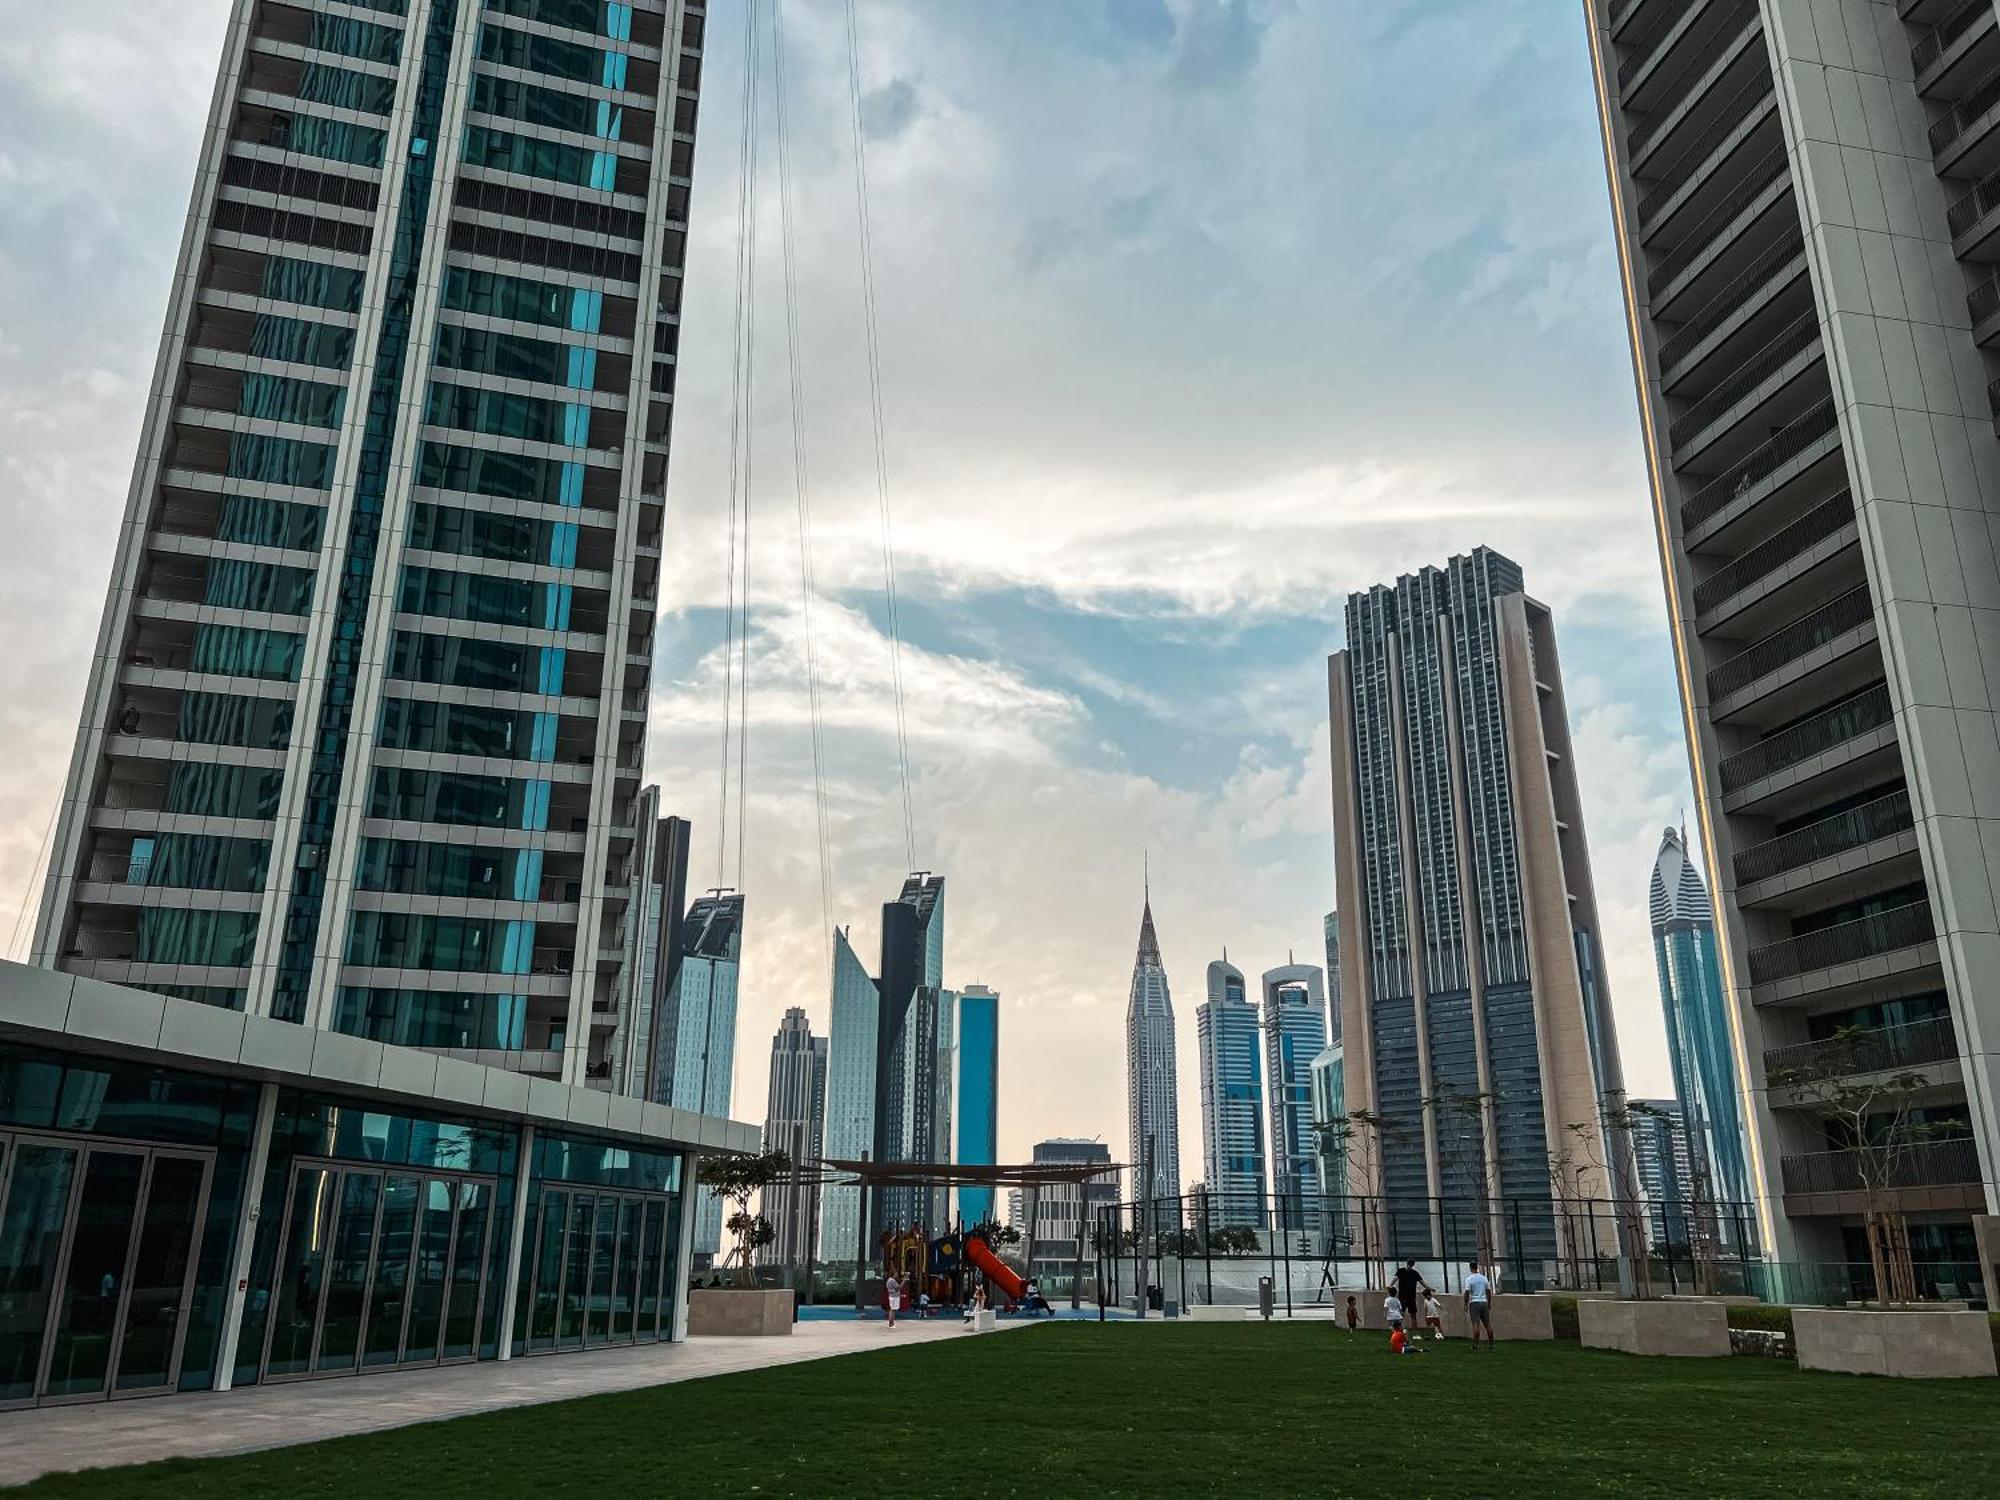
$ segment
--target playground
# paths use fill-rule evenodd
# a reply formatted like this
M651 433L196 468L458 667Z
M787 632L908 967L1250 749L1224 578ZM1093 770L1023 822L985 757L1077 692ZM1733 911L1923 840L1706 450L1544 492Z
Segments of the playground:
M30 1500L163 1500L212 1495L277 1500L415 1491L437 1500L582 1493L768 1496L1243 1493L1389 1496L1640 1493L1655 1497L1806 1493L1819 1497L1972 1495L2000 1468L2000 1381L1909 1382L1804 1373L1779 1360L1652 1360L1552 1344L1502 1344L1492 1356L1449 1341L1424 1359L1393 1359L1377 1335L1350 1335L1325 1323L1204 1325L1122 1320L900 1344L884 1329L874 1351L491 1414L265 1453L47 1478L18 1492ZM1005 1433L982 1421L941 1419L929 1402L885 1401L884 1392L971 1391L1006 1405Z

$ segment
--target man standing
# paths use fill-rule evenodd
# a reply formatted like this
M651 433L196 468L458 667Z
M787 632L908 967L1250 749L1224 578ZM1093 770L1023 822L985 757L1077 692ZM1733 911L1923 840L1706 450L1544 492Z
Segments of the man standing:
M1477 1349L1483 1331L1489 1349L1493 1346L1494 1336L1491 1321L1492 1284L1477 1260L1470 1262L1463 1293L1469 1324L1473 1350Z
M1429 1294L1431 1289L1416 1268L1414 1258L1406 1260L1403 1266L1395 1272L1394 1280L1397 1295L1407 1316L1414 1320L1422 1306L1418 1294Z

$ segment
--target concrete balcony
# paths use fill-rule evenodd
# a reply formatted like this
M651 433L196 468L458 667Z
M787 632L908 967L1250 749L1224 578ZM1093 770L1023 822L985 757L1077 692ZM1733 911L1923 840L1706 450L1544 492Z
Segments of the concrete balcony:
M1870 591L1862 584L1757 641L1710 669L1706 678L1712 718L1718 723L1733 719L1781 722L1809 706L1812 698L1824 699L1840 691L1841 679L1876 671L1880 654L1874 650L1877 630Z
M1929 1064L1956 1061L1960 1054L1950 1019L1942 1017L1859 1033L1850 1037L1824 1039L1766 1050L1764 1057L1766 1076L1783 1074L1795 1070L1815 1075L1856 1076L1906 1070Z
M1698 485L1682 502L1680 513L1685 545L1691 549L1709 546L1760 505L1799 482L1809 483L1821 464L1840 455L1838 414L1830 397L1808 408L1719 474L1691 481Z
M1715 24L1681 46L1667 48L1661 62L1625 100L1628 111L1643 97L1646 112L1635 115L1629 138L1629 157L1635 172L1644 175L1655 154L1670 155L1682 149L1683 139L1691 139L1707 127L1715 110L1770 67L1762 44L1762 18L1753 0L1730 0L1716 9Z
M1886 684L1877 683L1813 716L1774 732L1757 743L1723 758L1716 768L1726 811L1741 811L1764 799L1806 784L1830 772L1897 750L1892 702Z
M2000 102L2000 68L1996 68L1975 81L1930 128L1929 139L1937 172L1943 176L1980 177L2000 167Z
M1895 1208L1902 1211L1977 1209L1984 1205L1977 1145L1970 1136L1928 1141L1910 1146L1885 1165L1887 1181L1880 1183ZM1781 1162L1786 1212L1797 1215L1856 1213L1864 1207L1861 1155L1852 1151L1825 1151L1786 1156Z
M1781 143L1773 145L1744 166L1738 188L1712 205L1705 217L1691 223L1654 262L1648 273L1648 288L1655 316L1670 317L1683 297L1705 298L1734 278L1779 239L1798 237L1799 219L1792 194L1789 158Z
M1908 790L1899 791L1832 815L1742 850L1733 861L1738 883L1736 898L1740 907L1797 910L1809 906L1821 907L1872 889L1921 879L1921 866Z
M1718 289L1659 348L1662 389L1670 394L1713 361L1726 361L1739 350L1764 344L1797 313L1795 287L1810 302L1804 244L1790 235L1774 244L1738 275Z
M1800 591L1814 589L1820 598L1831 592L1820 568L1856 544L1858 530L1850 492L1843 490L1787 524L1702 580L1693 590L1697 631L1707 634L1728 625L1736 635L1763 628L1764 617L1775 611L1786 611Z
M1953 100L2000 61L1995 45L2000 42L2000 26L1996 26L1996 10L1990 0L1962 0L1957 9L1921 36L1911 50L1911 62L1917 93L1928 98Z
M1802 386L1803 377L1824 366L1825 354L1817 309L1809 305L1675 420L1668 432L1676 467L1707 466L1728 460L1761 443L1746 441L1745 434L1766 433L1817 406L1825 397L1825 381Z
M1688 144L1664 170L1659 181L1638 202L1639 239L1648 244L1683 215L1699 219L1733 198L1742 185L1727 169L1736 163L1748 167L1761 162L1767 148L1783 144L1777 120L1777 98L1772 77L1766 72L1751 80L1710 128Z
M1923 900L1751 949L1747 957L1754 1004L1765 1005L1824 999L1937 966L1938 954L1930 902Z

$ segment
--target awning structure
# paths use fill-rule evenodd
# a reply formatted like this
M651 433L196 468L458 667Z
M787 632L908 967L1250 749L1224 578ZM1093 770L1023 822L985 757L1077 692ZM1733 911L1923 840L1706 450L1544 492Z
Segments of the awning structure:
M1101 1162L1042 1162L1014 1165L977 1165L907 1161L828 1160L804 1164L800 1171L809 1173L814 1169L850 1176L865 1186L953 1186L1036 1187L1093 1182L1125 1170L1121 1164Z

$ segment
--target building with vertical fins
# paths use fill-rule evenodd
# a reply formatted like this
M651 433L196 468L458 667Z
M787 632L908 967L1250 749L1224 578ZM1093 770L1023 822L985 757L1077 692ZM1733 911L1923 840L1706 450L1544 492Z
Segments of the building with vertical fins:
M1327 1033L1331 1043L1338 1044L1341 1039L1341 999L1339 985L1340 966L1339 913L1331 910L1324 917L1326 963L1325 976L1326 987Z
M786 1011L772 1041L763 1139L765 1151L783 1150L801 1175L809 1178L822 1153L827 1095L828 1038L814 1036L805 1010L793 1006ZM767 1189L761 1209L777 1235L763 1258L780 1266L802 1268L814 1257L819 1188L809 1182L794 1182Z
M655 1071L651 1098L681 1109L726 1117L731 1103L738 1006L738 988L744 897L734 892L712 891L691 903L678 931L679 958L674 980L656 1017ZM723 1200L703 1193L694 1243L695 1253L712 1257L720 1248Z
M1145 901L1129 995L1127 1021L1128 1120L1135 1177L1135 1198L1171 1200L1175 1209L1161 1208L1162 1214L1177 1210L1181 1189L1174 1020L1170 990L1155 932L1148 891ZM1150 1182L1145 1175L1148 1161L1151 1165Z
M1298 1230L1318 1227L1322 1216L1320 1177L1312 1114L1312 1062L1327 1045L1323 975L1315 965L1288 964L1265 972L1261 978L1265 1100L1267 1111L1271 1193L1280 1217L1274 1228Z
M1211 1224L1262 1227L1266 1224L1263 1062L1259 1036L1259 1010L1247 993L1243 972L1224 958L1210 963L1207 970L1207 999L1197 1007L1206 1205Z
M651 785L642 791L635 820L631 891L629 897L626 942L615 1042L609 1062L614 1092L653 1099L653 1084L660 1071L660 1018L667 1010L679 972L681 953L680 933L686 906L686 886L691 828L685 819L660 816L660 789Z
M957 992L957 1058L956 1113L951 1160L960 1165L996 1165L999 1074L999 996L987 986L972 984ZM960 1186L957 1190L959 1220L968 1226L995 1220L994 1191L991 1187Z
M1567 1149L1572 1123L1587 1126L1610 1174L1580 1165L1581 1197L1603 1197L1631 1185L1629 1142L1604 1127L1600 1100L1623 1099L1622 1068L1599 956L1600 932L1551 613L1526 595L1520 568L1486 547L1348 597L1345 648L1329 659L1345 1108L1382 1115L1388 1127L1349 1149L1349 1189L1413 1206L1436 1197L1475 1201L1483 1172L1490 1199L1521 1199L1519 1254L1544 1257L1555 1251L1554 1217L1526 1207L1550 1196L1550 1159ZM1399 1254L1429 1251L1425 1214L1398 1212ZM1436 1104L1453 1096L1482 1102L1440 1124ZM1498 1242L1516 1232L1511 1212Z
M884 906L882 915L874 1149L876 1161L947 1162L950 1158L954 997L943 988L944 876L919 871L908 877L898 898ZM875 1226L942 1226L947 1220L949 1196L945 1188L894 1188L881 1190Z
M851 946L845 928L834 932L827 1067L827 1096L823 1155L829 1159L856 1161L874 1154L881 1002L878 987ZM820 1256L830 1264L851 1264L864 1249L863 1234L875 1231L862 1223L863 1195L858 1186L831 1184L822 1189Z
M2000 220L2000 124L1990 106L2000 75L2000 26L1990 5L1921 0L1889 4L1591 0L1584 4L1655 520L1707 872L1715 884L1716 946L1748 1129L1748 1172L1766 1246L1781 1263L1865 1263L1857 1162L1796 1092L1769 1087L1770 1074L1840 1059L1835 1033L1854 1029L1888 1065L1922 1071L1934 1089L1923 1120L1934 1132L1904 1169L1894 1198L1917 1262L1994 1262L2000 1245L2000 1000L1990 979L2000 960L2000 757L1993 710L2000 684L2000 575L1991 518L2000 507L1994 235Z
M1668 1048L1680 1118L1687 1133L1691 1172L1698 1169L1704 1178L1705 1201L1744 1205L1752 1199L1733 1045L1722 989L1709 893L1678 829L1665 829L1650 883L1650 916Z
M1698 1225L1694 1213L1694 1158L1688 1121L1679 1100L1636 1100L1632 1136L1639 1196L1643 1199L1651 1242L1655 1247L1690 1247L1694 1237L1706 1231Z

